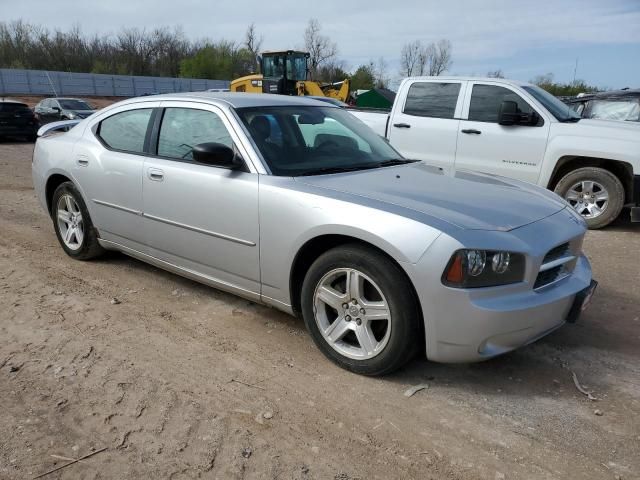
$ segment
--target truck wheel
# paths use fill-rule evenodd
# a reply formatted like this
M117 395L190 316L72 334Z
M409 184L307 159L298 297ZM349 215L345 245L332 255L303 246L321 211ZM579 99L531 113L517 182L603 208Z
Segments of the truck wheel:
M606 226L618 217L624 204L625 194L624 188L619 178L607 170L595 167L584 167L570 172L561 179L557 184L554 191L565 199L586 221L590 229L598 229Z
M419 342L424 342L419 325L421 320L416 299L410 284L398 266L387 257L372 249L354 244L331 249L319 257L308 270L303 283L301 297L303 318L312 338L320 350L331 360L345 369L364 375L383 375L399 368L412 358L418 350Z

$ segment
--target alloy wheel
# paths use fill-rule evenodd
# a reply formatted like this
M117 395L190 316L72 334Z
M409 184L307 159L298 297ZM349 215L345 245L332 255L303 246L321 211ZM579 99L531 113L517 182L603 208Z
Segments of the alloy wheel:
M61 237L66 247L72 250L77 250L81 248L84 237L84 225L80 209L74 198L68 194L63 194L58 200L56 216L57 216L57 223Z
M389 306L379 286L369 277L356 269L348 268L339 268L326 273L318 283L314 295L314 315L316 323L326 342L340 354L352 359L363 360L372 358L379 354L388 343L391 332L391 314Z
M565 195L565 200L581 215L586 218L595 218L601 215L607 207L609 202L609 193L602 184L594 181L585 180L575 184L569 189Z

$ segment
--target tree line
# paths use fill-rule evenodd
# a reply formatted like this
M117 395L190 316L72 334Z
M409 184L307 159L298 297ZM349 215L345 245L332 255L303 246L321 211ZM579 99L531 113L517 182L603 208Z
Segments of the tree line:
M259 71L259 57L264 39L258 32L255 23L249 25L240 41L224 39L217 40L207 39L189 40L181 28L160 27L152 29L124 28L112 35L85 35L77 25L68 30L52 29L18 20L11 22L0 22L0 68L15 68L130 75L222 79L228 80ZM308 21L301 43L309 54L309 72L311 79L323 82L338 82L350 77L352 89L388 88L393 81L403 77L426 75L438 76L450 70L453 62L453 46L447 38L425 44L420 38L401 46L399 71L394 76L385 57L379 57L350 70L345 61L340 59L338 44L322 32L322 26L316 18ZM535 77L532 81L555 95L573 95L598 89L579 80L566 84L554 82L552 73ZM488 77L505 77L501 69L487 72Z

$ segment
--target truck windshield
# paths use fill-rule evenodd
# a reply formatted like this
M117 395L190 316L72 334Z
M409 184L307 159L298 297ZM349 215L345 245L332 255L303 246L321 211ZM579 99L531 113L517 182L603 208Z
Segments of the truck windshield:
M340 108L296 105L294 106L241 108L236 110L238 114L272 173L277 176L297 176L323 174L383 167L411 162L405 159L382 138L354 116Z
M523 86L522 88L531 95L539 102L560 122L576 122L580 120L580 115L570 107L551 94L537 86Z

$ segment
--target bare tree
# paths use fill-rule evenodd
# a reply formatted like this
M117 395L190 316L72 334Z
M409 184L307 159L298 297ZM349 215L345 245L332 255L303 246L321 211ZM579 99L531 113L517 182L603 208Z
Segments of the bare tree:
M387 63L381 55L373 67L373 70L375 78L375 88L388 88L389 83L390 79L388 75Z
M442 39L436 43L432 43L426 47L425 53L428 75L433 76L439 76L451 67L452 62L451 58L452 54L452 46L450 41L446 39Z
M312 78L314 78L320 66L332 59L337 55L338 48L336 43L331 41L329 37L321 34L321 25L317 19L312 18L309 21L306 29L304 33L305 48L309 52L310 56L309 61Z
M254 59L254 67L256 72L259 71L259 64L258 59L264 38L261 34L259 37L256 31L255 23L251 23L248 27L245 34L245 38L244 45L251 54Z
M426 60L424 53L424 48L420 40L416 40L403 45L401 52L401 75L409 77L415 75L422 75L424 72L424 67Z
M487 73L487 77L492 78L505 78L503 71L501 69L497 69L497 70L490 71Z

